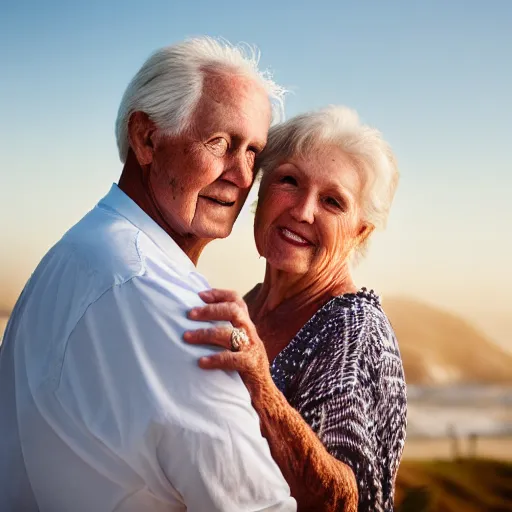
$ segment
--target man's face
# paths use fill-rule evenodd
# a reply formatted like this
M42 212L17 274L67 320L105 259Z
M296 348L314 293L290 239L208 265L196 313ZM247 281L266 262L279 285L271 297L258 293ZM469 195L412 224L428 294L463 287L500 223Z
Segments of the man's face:
M173 231L182 236L191 236L204 239L224 238L230 234L234 223L246 199L254 178L254 157L264 148L271 119L271 109L267 94L262 87L247 78L223 74L207 74L204 81L203 93L195 110L190 128L187 132L175 137L156 134L153 143L154 147L148 182L149 191L160 214Z

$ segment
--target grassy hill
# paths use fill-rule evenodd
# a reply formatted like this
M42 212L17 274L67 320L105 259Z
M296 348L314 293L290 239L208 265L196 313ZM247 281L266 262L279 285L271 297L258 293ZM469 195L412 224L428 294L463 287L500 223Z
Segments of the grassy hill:
M418 462L404 461L400 467L397 483L396 499L397 505L397 512L512 512L512 464L503 462L470 459L452 462Z
M467 322L457 316L423 303L407 299L389 299L383 302L383 306L390 319L398 338L408 384L445 384L468 383L493 384L512 384L512 356L487 338Z

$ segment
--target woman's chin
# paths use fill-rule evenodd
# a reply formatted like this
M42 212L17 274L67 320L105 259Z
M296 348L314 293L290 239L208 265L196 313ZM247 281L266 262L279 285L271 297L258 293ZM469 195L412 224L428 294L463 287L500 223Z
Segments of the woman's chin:
M309 262L301 261L297 259L283 258L267 258L267 262L273 269L292 274L306 274L309 269Z

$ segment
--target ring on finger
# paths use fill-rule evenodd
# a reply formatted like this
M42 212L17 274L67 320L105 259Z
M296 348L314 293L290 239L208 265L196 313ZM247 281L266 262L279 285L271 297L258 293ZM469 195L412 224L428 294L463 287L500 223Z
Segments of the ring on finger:
M231 335L230 341L231 347L231 351L236 352L240 351L244 345L248 345L250 341L248 336L246 332L243 328L233 328Z

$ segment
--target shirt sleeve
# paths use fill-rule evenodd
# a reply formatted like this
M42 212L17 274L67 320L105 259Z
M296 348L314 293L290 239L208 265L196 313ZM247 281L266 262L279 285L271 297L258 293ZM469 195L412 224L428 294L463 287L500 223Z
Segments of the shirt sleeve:
M105 473L119 472L119 460L127 467L126 471L160 500L179 500L191 511L293 511L297 508L288 486L271 455L267 442L261 435L258 417L251 405L250 397L238 374L200 369L197 363L199 357L213 353L216 348L188 345L181 340L184 331L202 326L185 318L188 309L202 304L196 292L178 283L165 288L141 275L108 291L90 306L68 340L57 397L73 421L100 445L107 455L89 463L101 465L99 471Z
M373 420L367 412L368 404L365 400L360 388L356 387L346 393L339 393L325 401L320 407L320 429L318 433L320 439L330 454L350 467L354 473L358 485L359 505L362 510L380 510L379 506L382 502L382 496L381 483L377 473L375 440L371 431Z

